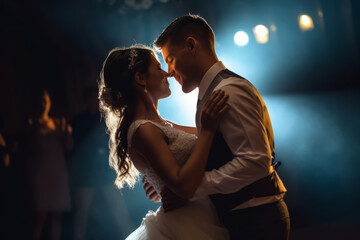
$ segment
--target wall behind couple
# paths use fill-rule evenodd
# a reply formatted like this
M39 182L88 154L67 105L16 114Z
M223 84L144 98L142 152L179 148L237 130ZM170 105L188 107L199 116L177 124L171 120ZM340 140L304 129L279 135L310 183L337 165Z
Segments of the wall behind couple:
M286 197L290 210L294 227L301 227L326 222L359 220L359 208L356 203L360 200L358 191L360 179L356 171L359 167L359 110L359 41L359 1L343 1L307 0L290 2L283 0L261 1L237 1L233 0L219 1L151 1L150 5L128 5L133 2L139 4L146 1L92 1L54 1L9 1L5 2L4 22L5 33L1 67L5 76L1 79L1 111L4 116L4 126L8 135L17 135L22 132L27 106L27 96L32 87L43 86L48 87L53 97L53 114L65 115L70 119L85 107L81 95L85 86L95 84L102 62L110 49L116 46L128 46L136 42L150 44L173 19L189 12L202 15L215 30L217 54L226 66L248 79L256 86L265 99L273 122L278 160L284 162L279 171L288 189ZM172 96L160 102L160 111L164 117L181 124L194 125L195 102L197 93L183 94L177 82L171 79ZM158 205L146 200L140 183L134 190L125 189L123 193L136 226L148 209L155 209ZM270 32L269 43L257 44L251 30L257 24L276 25L278 30ZM315 28L311 31L303 32L298 28L297 18L299 14L308 14L313 17ZM240 30L248 31L250 43L244 47L237 47L233 41L233 35Z

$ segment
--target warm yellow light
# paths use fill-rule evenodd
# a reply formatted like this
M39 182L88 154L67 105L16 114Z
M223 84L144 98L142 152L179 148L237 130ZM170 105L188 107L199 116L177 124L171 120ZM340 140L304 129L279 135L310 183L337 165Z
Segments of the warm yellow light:
M305 31L312 30L314 27L313 21L311 17L307 15L303 15L299 16L299 26L301 30Z
M255 37L256 41L259 43L264 44L268 42L269 38L269 32L268 28L263 25L258 25L254 27L253 30Z

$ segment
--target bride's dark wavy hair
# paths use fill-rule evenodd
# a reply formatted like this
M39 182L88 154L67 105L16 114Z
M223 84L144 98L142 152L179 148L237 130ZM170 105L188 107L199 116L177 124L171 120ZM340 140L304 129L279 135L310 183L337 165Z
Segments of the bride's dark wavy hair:
M111 50L103 64L98 83L99 91L99 95L100 109L105 119L110 137L109 144L110 149L109 164L117 172L117 176L115 183L119 189L127 185L132 188L138 179L139 173L134 166L129 157L128 150L128 138L127 140L128 129L133 120L136 101L136 96L134 82L134 76L136 72L143 73L147 72L150 64L151 56L156 56L154 49L141 44L137 44L127 48L115 48ZM130 56L130 50L135 49L137 54Z

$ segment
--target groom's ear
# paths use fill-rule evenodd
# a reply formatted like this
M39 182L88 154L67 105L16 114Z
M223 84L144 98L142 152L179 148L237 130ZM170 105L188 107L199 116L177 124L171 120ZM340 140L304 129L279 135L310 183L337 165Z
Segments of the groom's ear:
M185 41L185 46L189 52L193 55L195 55L197 48L198 41L195 38L191 37L187 37Z
M136 72L134 76L135 83L138 85L145 87L146 85L145 79L143 75L144 74L142 74L138 72Z

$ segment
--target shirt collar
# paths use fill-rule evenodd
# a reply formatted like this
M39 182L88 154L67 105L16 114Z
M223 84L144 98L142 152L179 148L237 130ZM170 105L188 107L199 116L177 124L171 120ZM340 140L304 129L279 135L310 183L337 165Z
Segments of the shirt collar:
M198 98L201 100L204 96L206 92L206 91L211 83L219 72L226 69L226 68L222 62L220 61L218 61L207 71L200 82L199 89Z

